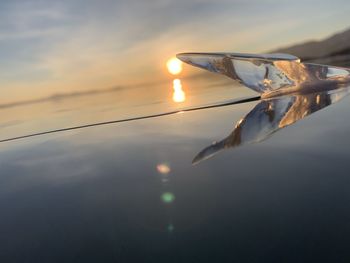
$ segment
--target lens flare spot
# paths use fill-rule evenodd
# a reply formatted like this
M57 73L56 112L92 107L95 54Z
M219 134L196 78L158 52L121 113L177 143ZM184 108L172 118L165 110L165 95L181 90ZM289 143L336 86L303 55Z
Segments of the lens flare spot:
M168 232L171 233L173 232L175 228L173 224L168 224L167 229Z
M171 203L175 200L175 196L174 194L170 192L165 192L167 193L163 193L161 196L161 200L165 203L169 204Z
M177 75L181 73L182 71L182 62L178 59L174 57L175 58L171 58L167 61L166 65L169 72L170 73L174 75Z
M179 79L174 79L173 82L173 101L177 103L180 103L185 101L186 99L186 95L182 88L181 80Z
M157 167L157 171L161 174L168 174L171 170L169 166L170 165L168 165L164 163L160 164L158 164Z

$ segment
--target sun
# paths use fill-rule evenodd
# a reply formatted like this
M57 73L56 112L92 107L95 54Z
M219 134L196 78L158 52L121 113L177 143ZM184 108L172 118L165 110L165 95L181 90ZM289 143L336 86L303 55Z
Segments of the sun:
M174 75L177 75L181 73L182 71L182 62L178 59L174 57L172 58L171 58L167 61L166 65L169 72L170 73Z

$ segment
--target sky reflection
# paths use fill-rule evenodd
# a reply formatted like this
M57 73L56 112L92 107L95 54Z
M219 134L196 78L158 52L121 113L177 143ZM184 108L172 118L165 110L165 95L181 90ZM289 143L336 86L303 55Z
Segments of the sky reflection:
M191 166L190 161L199 149L232 128L232 124L252 108L256 102L172 115L165 118L159 118L47 135L39 138L2 144L0 151L2 171L0 182L1 193L0 206L4 212L0 219L2 251L1 262L11 262L14 258L19 262L75 262L78 257L81 261L108 262L122 261L127 262L166 262L169 258L176 262L186 261L203 262L220 257L222 262L237 262L246 260L247 248L260 258L268 258L269 263L276 261L276 251L281 263L287 257L292 262L300 261L300 255L295 255L295 242L306 248L311 262L317 255L320 262L325 254L334 260L339 253L339 246L347 256L350 233L348 226L350 193L348 189L350 179L348 171L350 142L348 138L350 125L348 121L350 100L348 96L344 101L309 119L287 129L262 144L243 147L239 151L229 151L197 166ZM171 167L170 182L165 184L156 169L157 164L167 163ZM161 195L168 192L175 194L175 201L171 204L162 203Z

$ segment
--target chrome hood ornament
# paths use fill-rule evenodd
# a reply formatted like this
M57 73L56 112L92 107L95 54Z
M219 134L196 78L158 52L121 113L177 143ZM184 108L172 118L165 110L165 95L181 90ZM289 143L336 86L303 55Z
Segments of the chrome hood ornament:
M348 95L350 91L350 69L331 66L306 63L301 63L299 58L286 54L258 54L260 55L233 53L183 53L176 55L179 59L191 65L205 69L209 71L226 75L260 94L261 100L245 117L238 121L232 133L226 138L207 147L197 154L192 163L196 164L212 157L222 150L263 141L279 130L292 124L338 101Z
M286 54L254 54L232 53L182 53L177 55L177 58L188 64L213 72L222 74L261 94L261 98L267 98L295 93L307 93L338 88L341 85L350 82L350 69L331 66L308 63L301 63L300 59L292 55Z

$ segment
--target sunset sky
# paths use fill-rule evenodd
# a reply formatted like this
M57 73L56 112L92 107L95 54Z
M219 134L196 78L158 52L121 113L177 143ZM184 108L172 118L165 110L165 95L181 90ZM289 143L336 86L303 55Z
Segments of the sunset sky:
M219 0L215 1L201 0L145 0L141 1L79 0L46 1L42 0L13 0L0 2L0 83L3 94L1 101L5 101L78 90L104 88L117 85L139 84L160 81L169 77L165 67L167 60L179 52L196 51L262 52L283 46L312 39L320 39L349 27L350 2L346 0L339 1L243 0Z

